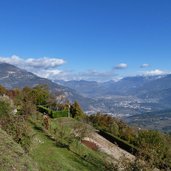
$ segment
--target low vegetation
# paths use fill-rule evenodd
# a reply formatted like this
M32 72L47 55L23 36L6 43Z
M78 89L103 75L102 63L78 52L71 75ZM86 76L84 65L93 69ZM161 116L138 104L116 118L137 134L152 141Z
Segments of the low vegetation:
M32 158L27 155L29 154L25 154L25 152L21 147L21 146L14 141L7 133L0 128L0 170L3 171L37 171L39 170L37 165L33 160Z
M171 145L170 147L171 140L171 136L154 130L136 129L138 128L131 127L126 124L120 120L108 115L104 115L99 113L98 114L89 116L87 120L98 129L103 131L103 134L106 138L109 137L109 140L117 142L117 144L126 150L130 152L132 151L136 156L148 162L151 166L151 167L155 167L159 168L163 170L170 170L171 168Z

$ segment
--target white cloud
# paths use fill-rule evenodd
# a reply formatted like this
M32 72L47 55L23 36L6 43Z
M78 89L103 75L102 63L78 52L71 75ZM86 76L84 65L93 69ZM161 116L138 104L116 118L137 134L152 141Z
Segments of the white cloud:
M66 62L62 59L56 58L42 57L44 58L26 58L28 59L21 58L15 55L14 55L10 57L0 57L0 62L10 63L11 64L15 65L19 67L23 67L27 66L25 67L42 68L52 68L57 67L64 64Z
M58 66L62 65L66 62L62 59L54 58L42 57L44 58L40 58L36 59L30 58L26 60L25 61L28 66L38 68L36 67L41 68L54 68Z
M146 70L143 74L147 76L152 76L161 75L165 75L170 73L171 72L161 70L159 69L154 69L156 70L147 71Z
M14 55L10 57L0 57L0 62L3 63L8 63L31 72L41 77L49 78L51 79L58 76L62 71L57 68L65 63L66 62L62 59L58 58L42 57L44 58L29 58L25 59L15 55Z
M151 65L146 63L144 64L143 64L139 67L144 68L145 68L150 66Z
M54 79L59 76L62 72L61 70L55 69L48 69L44 70L46 69L40 69L42 70L38 70L34 71L35 74L41 77L52 79Z
M118 75L116 75L115 70L103 71L90 70L82 72L68 71L64 71L58 68L66 62L62 59L56 58L42 57L44 58L27 58L25 59L15 55L14 55L10 57L0 57L0 62L8 63L16 66L20 68L24 69L37 75L41 77L42 77L54 80L60 79L69 80L76 80L103 81L113 80L117 79ZM120 64L116 67L119 69L127 67L127 64Z
M66 62L62 59L56 58L42 57L44 58L27 58L25 59L15 55L14 55L10 57L0 57L0 62L8 63L16 66L20 68L24 69L37 75L41 77L42 77L54 80L60 79L69 80L77 80L104 81L112 80L116 79L117 75L116 76L115 70L103 71L89 70L84 72L66 71L62 71L62 70L58 68L62 65ZM117 67L123 68L127 66L126 64L122 64L119 66Z
M63 79L68 81L69 80L84 80L93 81L97 81L101 82L111 80L117 80L117 76L118 76L113 70L107 71L102 71L102 72L94 70L87 70L89 71L81 72L77 73L73 71L67 71L60 73L59 77L56 79Z
M128 67L128 64L124 63L121 63L117 65L113 68L116 69L124 69Z
M7 63L12 64L17 66L21 66L19 65L23 64L23 59L15 55L14 55L10 57L0 57L0 62L3 63Z

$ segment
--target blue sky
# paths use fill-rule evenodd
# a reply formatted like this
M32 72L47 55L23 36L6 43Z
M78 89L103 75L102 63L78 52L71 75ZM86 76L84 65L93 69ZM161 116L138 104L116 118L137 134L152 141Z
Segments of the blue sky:
M142 74L163 74L171 71L171 1L169 0L117 0L14 0L0 0L0 61L5 61L27 69L33 71L38 75L54 79L78 79L99 80L99 81L118 78L124 76ZM33 64L40 62L43 66ZM150 64L143 67L139 67L143 64ZM47 65L44 68L45 60ZM55 58L55 64L53 64Z

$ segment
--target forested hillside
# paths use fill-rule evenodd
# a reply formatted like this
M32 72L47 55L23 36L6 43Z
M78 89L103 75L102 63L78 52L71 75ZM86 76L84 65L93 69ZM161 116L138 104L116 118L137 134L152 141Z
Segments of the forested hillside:
M33 88L26 87L22 89L18 89L8 90L1 86L0 89L0 137L2 140L0 146L3 152L3 156L0 161L1 164L5 159L7 164L0 166L0 170L15 170L18 168L21 170L41 170L45 171L56 170L72 170L85 170L89 171L100 170L104 171L109 170L121 170L119 169L131 170L135 167L140 170L153 170L157 168L161 170L169 170L171 167L171 151L170 146L171 140L171 136L155 131L145 130L141 130L129 126L122 121L111 116L98 113L90 116L85 115L78 102L71 104L67 101L61 103L57 102L53 95L50 94L46 86L39 85ZM118 151L116 154L110 153L110 148L108 147L104 151L104 141L109 141L116 144L126 152L134 155L135 159L124 156L118 160ZM97 142L94 138L97 133L104 137L103 143ZM23 164L27 159L27 165ZM111 148L112 152L115 147Z

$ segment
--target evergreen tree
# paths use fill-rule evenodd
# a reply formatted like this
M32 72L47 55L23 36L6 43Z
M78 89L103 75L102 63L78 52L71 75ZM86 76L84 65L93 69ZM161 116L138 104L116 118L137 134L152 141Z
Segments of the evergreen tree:
M78 119L83 118L85 114L84 113L79 104L76 100L71 106L70 109L70 113L73 118L77 118Z

